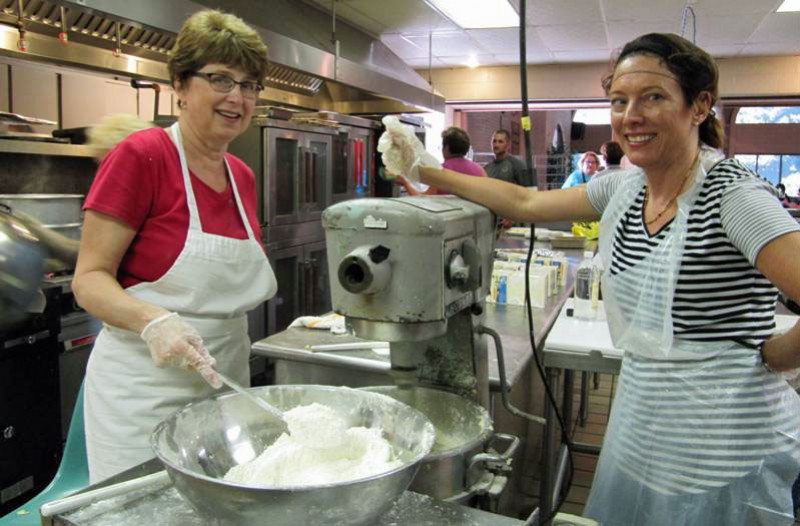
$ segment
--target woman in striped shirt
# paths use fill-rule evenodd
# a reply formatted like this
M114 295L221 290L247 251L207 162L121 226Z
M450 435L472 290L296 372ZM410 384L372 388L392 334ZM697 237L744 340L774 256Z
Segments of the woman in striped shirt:
M800 227L782 208L771 186L733 159L721 160L722 129L712 110L718 96L718 73L713 58L687 40L672 34L647 34L625 45L604 85L610 99L613 134L636 169L594 179L586 185L559 191L535 192L497 180L462 177L433 167L397 166L394 171L420 174L422 181L487 206L503 216L522 223L601 219L600 251L607 269L602 279L605 305L615 346L625 351L618 390L586 513L606 526L679 525L776 525L793 523L790 487L800 470L800 399L776 371L800 367L800 324L781 335L773 334L777 288L793 299L800 299Z

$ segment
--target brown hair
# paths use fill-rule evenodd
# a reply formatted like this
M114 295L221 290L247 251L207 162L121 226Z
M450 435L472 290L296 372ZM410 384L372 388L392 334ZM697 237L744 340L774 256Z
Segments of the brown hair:
M511 135L509 131L501 128L494 131L493 135L498 135L500 134L505 135L507 141L511 141Z
M443 147L447 146L451 155L458 156L463 156L468 153L470 146L470 138L467 132L461 128L452 126L442 132L442 139Z
M719 74L715 61L708 53L689 41L675 34L657 33L649 33L641 36L627 43L614 61L612 72L603 78L602 84L606 94L609 91L615 70L622 60L629 56L642 54L657 57L668 70L675 75L680 86L687 104L692 104L703 91L708 92L711 97L711 106L715 104L719 96L718 82ZM700 126L699 135L702 142L714 148L722 148L724 130L714 111L712 110Z
M624 152L619 143L612 141L608 141L601 146L601 151L605 151L603 155L607 165L619 165L624 155Z
M169 58L168 66L171 82L184 81L193 73L209 63L218 63L241 69L260 82L265 77L268 65L267 47L257 32L238 17L216 10L203 10L194 14L183 24Z

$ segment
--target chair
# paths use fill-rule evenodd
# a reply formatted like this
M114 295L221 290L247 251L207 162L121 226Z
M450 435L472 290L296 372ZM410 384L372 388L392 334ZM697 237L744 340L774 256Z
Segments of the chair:
M51 483L37 495L23 505L0 519L0 526L40 526L41 522L39 511L42 504L64 497L89 485L89 478L84 425L83 402L83 383L79 390L73 412L66 443L59 467Z

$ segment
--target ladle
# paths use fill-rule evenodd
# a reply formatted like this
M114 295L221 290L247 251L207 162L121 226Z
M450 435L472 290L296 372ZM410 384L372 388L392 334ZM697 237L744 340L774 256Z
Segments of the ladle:
M253 394L241 385L221 373L216 371L217 374L222 381L222 382L247 399L269 413L273 416L278 418L285 423L284 414L281 410L270 404L263 399Z

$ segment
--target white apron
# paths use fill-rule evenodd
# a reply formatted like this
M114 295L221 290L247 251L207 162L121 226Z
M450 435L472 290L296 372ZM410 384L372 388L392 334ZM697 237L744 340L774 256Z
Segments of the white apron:
M246 215L234 178L226 161L226 169L242 222L247 232L247 239L241 240L203 232L182 143L180 128L177 122L169 129L179 154L190 218L186 243L172 267L157 281L137 284L125 290L131 296L178 313L198 330L219 371L244 385L249 385L249 365L250 343L247 333L246 312L275 294L277 286L272 269ZM137 333L105 325L97 338L87 367L84 408L88 457L91 483L95 483L152 458L149 437L154 427L171 413L193 400L211 395L214 391L195 371L185 371L175 367L156 368L147 347Z
M673 337L672 305L688 230L688 217L714 159L704 155L694 174L693 187L679 198L677 215L652 252L636 264L614 275L610 273L613 245L619 223L643 188L646 179L641 169L630 176L614 194L601 220L600 253L606 270L602 279L604 301L614 346L625 350L619 384L585 514L607 526L711 526L792 525L790 487L800 468L798 434L800 427L800 399L780 376L763 368L758 351L734 342L693 342Z

